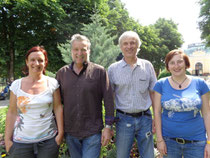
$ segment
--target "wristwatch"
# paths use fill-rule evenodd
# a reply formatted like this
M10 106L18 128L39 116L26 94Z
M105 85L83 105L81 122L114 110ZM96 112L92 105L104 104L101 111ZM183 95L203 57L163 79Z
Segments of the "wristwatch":
M112 125L107 125L106 123L105 128L108 128L112 130Z

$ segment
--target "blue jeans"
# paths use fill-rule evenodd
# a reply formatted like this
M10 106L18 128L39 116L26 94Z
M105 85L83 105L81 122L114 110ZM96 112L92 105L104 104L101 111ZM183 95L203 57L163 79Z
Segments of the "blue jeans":
M9 158L58 158L59 151L59 147L56 142L55 137L50 139L36 143L29 143L31 144L21 143L13 142L13 144L9 151Z
M99 158L100 154L101 146L101 133L96 134L89 137L83 139L79 139L75 137L71 136L71 135L66 133L65 136L68 147L68 149L70 153L70 157L73 158Z
M154 158L154 146L153 142L152 125L152 117L150 116L144 115L140 117L134 117L130 116L117 112L117 116L119 120L116 125L116 140L117 154L117 158L129 158L130 153L134 139L135 137L137 140L138 148L141 158Z
M180 144L176 142L176 141L166 137L164 137L165 142L167 147L167 156L164 156L164 158L182 158L183 155L184 157L185 158L203 158L204 156L204 151L206 143L206 141L201 141L193 143Z

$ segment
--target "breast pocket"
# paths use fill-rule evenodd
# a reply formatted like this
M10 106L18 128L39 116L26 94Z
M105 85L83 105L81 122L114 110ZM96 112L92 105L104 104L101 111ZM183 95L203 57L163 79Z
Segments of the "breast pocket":
M138 84L137 82L140 93L145 93L148 89L149 85L149 81L146 77L147 76L142 77L138 79Z

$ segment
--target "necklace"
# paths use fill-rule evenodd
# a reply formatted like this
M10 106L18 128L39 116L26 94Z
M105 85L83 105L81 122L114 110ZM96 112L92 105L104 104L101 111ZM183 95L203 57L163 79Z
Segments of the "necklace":
M177 84L180 89L182 88L182 84L184 83L187 78L186 76L185 79L180 83L179 83L173 79L172 75L171 77L172 81Z

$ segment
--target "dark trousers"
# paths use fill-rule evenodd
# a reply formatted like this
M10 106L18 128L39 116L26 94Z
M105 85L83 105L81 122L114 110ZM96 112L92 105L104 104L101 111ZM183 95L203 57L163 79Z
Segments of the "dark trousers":
M59 147L56 142L55 137L44 141L42 141L37 143L33 143L29 144L13 142L13 144L9 151L9 157L12 158L57 158L59 153Z

